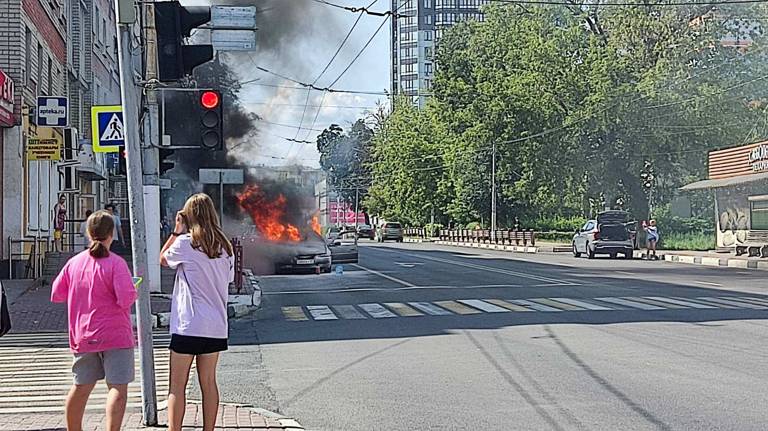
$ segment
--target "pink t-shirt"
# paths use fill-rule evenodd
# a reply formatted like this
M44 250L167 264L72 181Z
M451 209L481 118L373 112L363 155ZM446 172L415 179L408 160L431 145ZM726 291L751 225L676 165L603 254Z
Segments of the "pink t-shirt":
M108 257L96 259L86 250L69 259L52 284L51 302L67 302L68 308L70 349L75 353L99 352L108 350L135 347L135 341L130 316L130 310L137 297L137 292L132 282L131 274L127 264L120 256L110 253Z
M234 268L233 259L223 250L219 258L210 258L204 253L192 247L190 234L186 234L178 237L164 255L169 267L177 270L172 299L170 330L171 334L222 339L228 337L227 306L229 283L234 280Z

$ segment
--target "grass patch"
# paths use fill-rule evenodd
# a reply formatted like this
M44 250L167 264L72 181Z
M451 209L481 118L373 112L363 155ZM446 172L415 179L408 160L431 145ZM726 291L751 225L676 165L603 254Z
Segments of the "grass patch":
M660 249L671 250L684 250L705 251L715 249L715 235L712 233L706 233L691 232L687 233L671 233L662 237L659 246Z

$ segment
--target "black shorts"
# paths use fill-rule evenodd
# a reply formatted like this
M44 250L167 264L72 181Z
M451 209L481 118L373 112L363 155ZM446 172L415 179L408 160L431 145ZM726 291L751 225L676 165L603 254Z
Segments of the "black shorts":
M170 345L169 349L174 352L182 354L197 355L214 353L228 350L228 338L213 338L190 336L176 334L172 334Z

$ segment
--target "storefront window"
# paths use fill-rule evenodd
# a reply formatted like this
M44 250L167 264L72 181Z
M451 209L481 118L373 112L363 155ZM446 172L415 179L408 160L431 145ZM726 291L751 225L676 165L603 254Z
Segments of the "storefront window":
M751 230L768 230L768 200L763 200L759 201L751 201Z

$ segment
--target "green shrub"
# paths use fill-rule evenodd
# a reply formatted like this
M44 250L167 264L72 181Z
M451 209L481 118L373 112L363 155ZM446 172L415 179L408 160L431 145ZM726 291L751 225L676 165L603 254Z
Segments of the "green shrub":
M467 224L466 224L464 228L465 229L473 230L476 229L481 229L482 227L481 223L477 222L471 222Z
M549 232L553 231L562 232L572 232L584 225L586 221L586 219L582 217L568 217L557 216L553 217L545 217L529 222L521 222L521 228L531 228L539 232Z
M565 244L570 244L572 241L574 233L570 232L556 232L551 231L547 232L536 232L536 240L539 241L553 242Z
M425 227L426 233L428 237L434 237L438 236L440 229L444 229L444 225L437 223L433 223L435 224L426 224Z
M653 211L653 216L656 221L660 232L667 235L674 234L683 234L692 233L711 234L708 236L713 237L715 228L714 223L714 219L708 219L695 217L685 218L674 216L670 213L669 206L664 206Z
M703 251L715 249L715 235L712 233L690 232L686 233L680 233L674 232L669 234L662 234L658 248L668 250L688 250Z

